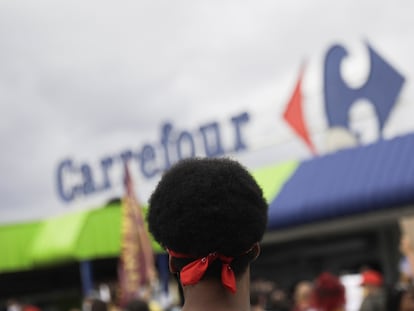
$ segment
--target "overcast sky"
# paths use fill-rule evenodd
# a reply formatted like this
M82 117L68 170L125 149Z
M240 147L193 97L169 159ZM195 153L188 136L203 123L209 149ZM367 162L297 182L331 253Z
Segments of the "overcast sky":
M396 59L397 66L403 67L402 59L412 58L412 47L404 49L407 39L412 38L414 3L410 1L223 1L51 0L1 0L0 5L0 199L0 222L41 218L68 210L57 197L55 189L56 166L64 157L98 160L107 153L113 154L158 139L160 123L169 120L183 128L192 128L213 120L223 120L246 110L262 117L261 126L250 130L258 136L269 131L274 118L276 136L289 131L278 124L277 118L289 97L302 62L310 59L310 68L319 68L321 58L328 47L337 42L352 44L367 39ZM312 85L320 83L320 74L315 74ZM87 201L83 206L99 201Z

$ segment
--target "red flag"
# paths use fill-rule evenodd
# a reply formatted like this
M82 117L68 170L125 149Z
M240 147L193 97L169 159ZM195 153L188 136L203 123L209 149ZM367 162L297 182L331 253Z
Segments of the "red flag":
M306 144L314 155L316 154L315 148L310 138L303 114L302 105L302 92L301 87L303 75L304 70L302 69L299 76L298 80L291 98L287 106L283 116L284 118L297 134Z
M122 201L121 250L120 263L118 269L118 274L120 289L120 305L123 306L130 300L134 298L139 298L141 291L149 291L155 279L155 273L154 256L149 236L145 224L141 206L139 204L134 192L132 180L128 168L127 164L125 164L125 187L126 191Z

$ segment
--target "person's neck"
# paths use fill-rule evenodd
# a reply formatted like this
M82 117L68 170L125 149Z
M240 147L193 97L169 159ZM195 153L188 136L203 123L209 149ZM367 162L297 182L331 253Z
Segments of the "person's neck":
M185 302L182 311L224 311L222 310L231 311L250 311L250 290L249 273L248 271L237 279L237 291L233 294L221 284L220 280L212 279L203 280L195 285L187 286L184 287L184 294Z

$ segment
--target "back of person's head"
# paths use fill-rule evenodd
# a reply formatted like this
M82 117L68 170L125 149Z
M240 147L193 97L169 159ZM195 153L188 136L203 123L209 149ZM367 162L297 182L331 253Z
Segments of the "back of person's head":
M244 167L237 162L226 158L193 158L180 161L168 170L163 176L149 200L148 222L150 231L158 242L173 253L178 255L171 255L178 270L196 258L218 254L234 258L230 265L236 276L244 272L252 258L258 255L252 253L253 246L262 239L267 224L267 205L261 189L254 179ZM204 276L219 275L219 272L208 273L222 268L216 259L209 268Z
M124 306L124 311L150 311L150 309L148 304L146 301L139 299L134 299L130 301L129 301L125 307Z
M343 285L340 281L338 277L328 272L324 272L319 275L314 284L312 298L313 304L318 310L327 311L340 310L344 307L345 303L345 289Z

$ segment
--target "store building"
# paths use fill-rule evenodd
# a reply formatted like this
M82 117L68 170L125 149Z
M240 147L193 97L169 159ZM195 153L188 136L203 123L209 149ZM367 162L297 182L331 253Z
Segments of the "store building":
M134 92L133 106L125 97L125 115L137 117L128 123L118 119L113 132L100 118L96 120L85 114L85 123L96 122L94 130L81 126L77 134L70 123L70 130L48 120L39 120L49 133L64 131L67 139L54 141L58 151L44 147L44 154L10 164L17 177L7 179L7 189L18 189L11 200L17 206L4 204L0 211L0 304L10 297L25 297L42 305L55 301L70 308L82 298L85 283L92 282L94 287L116 281L121 239L121 202L110 199L123 196L122 169L126 162L130 163L138 197L144 205L164 170L177 160L192 156L231 156L246 165L263 188L269 207L269 223L262 245L262 252L252 269L253 277L270 279L289 289L300 279L312 279L324 269L343 275L358 273L365 265L383 271L387 285L393 285L398 280L400 219L414 214L414 93L411 78L414 65L411 29L413 25L408 3L393 4L378 11L381 18L372 22L367 17L377 13L371 4L352 1L345 8L319 17L323 28L316 28L314 38L297 27L285 27L277 21L278 12L272 12L271 23L255 39L265 38L266 44L275 36L277 54L271 57L272 62L254 66L264 56L262 48L253 48L249 66L237 63L227 68L231 82L214 90L226 89L222 98L205 96L212 91L200 83L194 92L182 91L181 79L171 81L172 97L160 98L159 94L169 91L163 80L171 72L161 72L162 82L148 102L139 103ZM90 98L85 95L88 84L71 88L54 78L62 91L44 99L48 106L55 107L59 104L66 108L59 116L64 120L73 103L66 99L67 94L80 99L79 107L88 106ZM119 90L114 77L111 102L92 87L93 101L106 103L117 112ZM166 267L164 251L153 242L160 273ZM203 63L206 50L194 47L195 63ZM130 63L118 57L112 68L131 68ZM49 77L60 77L61 71L48 62ZM200 79L210 85L223 73L218 71L214 76L207 75ZM298 42L298 48L285 50L285 39ZM311 28L318 25L310 14L302 21ZM354 16L356 11L364 16L354 24L344 13ZM321 13L327 11L321 5L313 4L311 9ZM95 68L107 68L107 58L102 58ZM342 31L330 32L336 18ZM38 88L30 86L16 93L24 93ZM255 69L265 77L255 80ZM141 74L137 68L132 68L132 76ZM68 55L68 65L78 63ZM30 99L43 98L34 91ZM171 103L180 103L178 113ZM186 82L186 66L181 73ZM9 79L0 79L0 87ZM77 78L88 76L82 71ZM41 142L48 141L49 137L42 137ZM387 25L397 28L390 32Z

